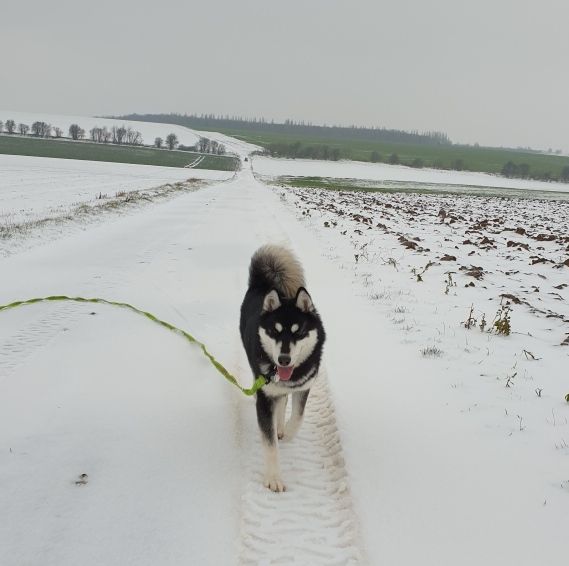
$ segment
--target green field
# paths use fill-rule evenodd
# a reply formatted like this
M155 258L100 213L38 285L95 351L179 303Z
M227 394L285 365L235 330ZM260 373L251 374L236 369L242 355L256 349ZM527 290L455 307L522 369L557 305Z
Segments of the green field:
M381 162L387 162L392 154L397 154L401 165L410 165L417 159L423 160L423 167L431 167L439 169L456 169L494 173L501 173L503 167L509 161L518 164L524 163L528 165L531 177L558 179L564 167L569 166L569 157L517 150L455 145L435 145L392 143L344 139L316 138L285 133L263 133L226 130L222 132L242 140L269 148L274 144L291 144L297 142L304 146L327 146L340 149L341 157L362 161L371 161L372 152L379 152Z
M430 167L438 169L478 171L520 178L569 181L569 157L529 150L460 145L430 139L429 135L391 130L386 131L362 128L314 126L296 123L277 123L224 117L171 114L133 114L119 118L161 123L176 124L196 130L216 131L262 147L272 156L322 159L350 159L354 160L393 163L419 168Z
M194 161L203 154L191 152L128 146L123 146L77 141L68 141L23 137L15 135L0 135L0 154L20 155L58 158L139 164L182 168ZM228 171L235 170L239 161L233 157L209 155L205 155L204 159L194 168Z

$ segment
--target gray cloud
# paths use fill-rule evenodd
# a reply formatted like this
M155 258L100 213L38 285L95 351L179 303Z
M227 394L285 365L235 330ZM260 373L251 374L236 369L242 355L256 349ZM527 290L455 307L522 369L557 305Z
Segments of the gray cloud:
M210 112L283 119L288 117L322 123L360 124L423 130L444 130L456 141L569 149L567 99L569 88L566 57L569 52L569 34L566 30L569 6L565 0L544 0L535 3L522 0L414 0L385 1L287 0L219 0L215 2L130 0L89 2L82 0L21 0L2 8L2 33L0 37L2 84L0 108L73 114L113 114L127 112Z

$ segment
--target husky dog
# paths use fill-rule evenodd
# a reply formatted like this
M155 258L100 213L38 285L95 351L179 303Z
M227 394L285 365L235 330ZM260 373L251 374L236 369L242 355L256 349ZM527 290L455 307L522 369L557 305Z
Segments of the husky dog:
M257 420L261 431L265 452L265 468L264 485L273 491L280 492L285 490L279 469L278 439L291 440L300 427L310 388L318 372L325 338L325 334L321 320L305 287L303 268L289 249L272 245L266 245L255 251L250 264L248 289L241 307L240 330L243 343L254 377L265 376L268 382L256 395ZM285 412L289 393L292 395L292 411L290 419L285 425Z

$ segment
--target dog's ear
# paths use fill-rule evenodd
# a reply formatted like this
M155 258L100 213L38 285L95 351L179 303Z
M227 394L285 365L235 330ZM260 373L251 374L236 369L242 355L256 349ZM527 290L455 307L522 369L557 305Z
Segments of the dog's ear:
M306 313L311 312L315 310L312 300L305 288L301 287L297 292L296 301L296 305L301 311Z
M275 310L281 306L281 303L277 291L273 289L265 296L263 303L263 309L262 307L263 312L271 312Z

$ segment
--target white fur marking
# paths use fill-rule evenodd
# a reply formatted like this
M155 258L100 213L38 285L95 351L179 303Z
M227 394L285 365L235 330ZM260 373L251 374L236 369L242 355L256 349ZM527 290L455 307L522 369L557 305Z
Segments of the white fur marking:
M315 329L308 332L307 336L302 339L295 342L291 342L290 346L291 366L296 367L306 360L314 350L318 342L318 331ZM279 356L281 352L282 342L271 338L261 326L259 332L260 341L264 351L276 365Z
M295 342L291 342L290 347L291 365L296 367L305 361L313 352L318 342L318 333L316 329L309 331L306 337Z
M291 332L294 333L299 329L299 325L297 324L293 324L291 327Z
M282 332L283 328L282 324L281 324L277 322L275 325L275 329L279 332Z

